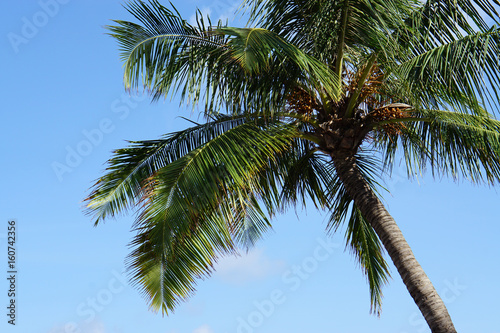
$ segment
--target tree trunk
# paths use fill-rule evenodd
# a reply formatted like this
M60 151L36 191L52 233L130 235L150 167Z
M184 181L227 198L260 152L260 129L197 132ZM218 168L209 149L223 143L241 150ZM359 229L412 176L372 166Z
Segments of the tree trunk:
M355 157L351 156L340 157L335 155L332 157L338 176L343 183L347 192L352 198L366 220L371 224L391 258L410 294L419 308L433 333L456 333L452 320L442 300L412 252L410 247L396 223L358 169Z

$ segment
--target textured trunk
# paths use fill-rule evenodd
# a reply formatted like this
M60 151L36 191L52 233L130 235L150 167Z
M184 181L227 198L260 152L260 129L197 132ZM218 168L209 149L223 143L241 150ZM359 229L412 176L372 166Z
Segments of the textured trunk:
M423 315L433 333L456 333L452 320L442 300L429 279L416 259L397 224L373 191L358 169L355 158L351 156L344 157L332 156L338 175L345 187L347 192L352 198L364 217L373 227L392 260L409 292Z

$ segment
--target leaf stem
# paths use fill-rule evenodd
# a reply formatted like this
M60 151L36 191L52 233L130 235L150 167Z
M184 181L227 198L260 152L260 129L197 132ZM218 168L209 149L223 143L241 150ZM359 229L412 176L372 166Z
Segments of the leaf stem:
M350 98L349 97L349 102L345 113L343 118L348 118L352 117L354 112L354 108L358 105L358 99L361 93L366 80L370 73L375 62L377 57L377 53L373 53L368 60L364 67L356 87Z
M380 121L373 123L372 128L377 128L381 126L395 123L410 122L418 122L416 121L425 122L430 122L434 120L430 118L420 118L410 117L406 117L404 118L398 118L387 120Z

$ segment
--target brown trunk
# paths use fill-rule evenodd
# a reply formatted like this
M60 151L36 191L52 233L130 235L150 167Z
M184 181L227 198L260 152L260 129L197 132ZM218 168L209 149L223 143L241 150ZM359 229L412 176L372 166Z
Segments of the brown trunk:
M433 333L456 333L452 320L442 300L422 268L415 258L401 231L392 217L378 198L357 167L355 158L351 156L338 157L340 156L332 156L338 176L343 183L347 192L352 198L364 217L373 227L392 260L409 292L423 315Z

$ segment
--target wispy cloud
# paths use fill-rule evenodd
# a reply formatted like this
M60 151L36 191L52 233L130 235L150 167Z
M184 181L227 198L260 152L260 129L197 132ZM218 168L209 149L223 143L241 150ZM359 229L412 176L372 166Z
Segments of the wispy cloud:
M196 328L192 333L213 333L213 330L208 326L210 325L205 324L200 327Z
M245 254L240 256L232 256L222 259L215 268L216 272L213 276L228 282L236 284L243 284L252 281L261 279L271 275L278 274L285 268L285 263L282 261L269 259L265 254L263 248L258 248L252 250Z
M90 333L106 333L106 330L104 324L101 320L96 319L90 322L83 322L79 323L69 322L65 324L56 326L51 329L48 333L65 333L69 332Z

